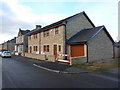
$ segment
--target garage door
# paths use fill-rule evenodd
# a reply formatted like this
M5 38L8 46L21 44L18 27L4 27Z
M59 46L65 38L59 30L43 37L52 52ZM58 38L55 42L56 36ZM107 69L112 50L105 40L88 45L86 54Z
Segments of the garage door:
M75 57L84 56L84 45L71 45L71 57Z

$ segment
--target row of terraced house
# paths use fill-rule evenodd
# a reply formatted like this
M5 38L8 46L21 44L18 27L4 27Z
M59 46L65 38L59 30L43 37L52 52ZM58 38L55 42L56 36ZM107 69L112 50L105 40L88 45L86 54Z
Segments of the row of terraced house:
M107 59L115 57L114 51L115 53L114 46L114 41L105 27L106 26L98 26L96 27L86 14L84 11L80 13L79 13L64 19L49 25L43 27L40 25L36 25L36 28L30 31L31 30L23 30L19 29L18 36L16 37L15 54L18 55L26 56L26 57L38 59L42 60L46 60L54 62L58 61L65 62L66 62L68 59L70 64L77 64L89 62L93 62L98 60Z

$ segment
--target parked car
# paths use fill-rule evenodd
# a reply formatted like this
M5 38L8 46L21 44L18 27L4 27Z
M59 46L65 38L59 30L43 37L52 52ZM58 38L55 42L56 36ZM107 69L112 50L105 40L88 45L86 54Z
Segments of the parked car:
M1 58L7 57L11 58L11 54L10 51L3 51L1 55L3 57Z
M3 51L9 51L5 49L0 49L0 57Z

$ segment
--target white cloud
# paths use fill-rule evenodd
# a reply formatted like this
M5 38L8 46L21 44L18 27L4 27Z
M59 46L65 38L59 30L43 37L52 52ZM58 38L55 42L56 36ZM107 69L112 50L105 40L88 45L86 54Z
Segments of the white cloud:
M118 6L116 5L119 5L115 2L113 3L109 3L105 4L107 3L100 4L100 6L95 6L95 10L93 7L93 9L89 8L86 13L87 13L87 14L96 26L98 26L105 25L105 26L107 29L109 33L110 33L114 40L116 40L116 39L118 36Z
M31 8L27 6L20 5L17 1L18 0L4 0L1 2L2 8L0 8L0 13L1 11L0 18L1 20L0 21L3 21L1 22L0 23L0 38L3 38L1 39L0 39L0 43L2 43L4 41L10 40L12 38L17 36L18 30L19 28L26 29L34 29L36 24L42 24L40 25L44 26L48 24L54 23L56 21L64 18L66 16L62 14L51 14L41 15L37 15L33 13Z
M0 39L1 37L0 42L1 44L4 41L10 40L12 38L17 36L18 30L19 28L26 29L31 29L35 28L36 23L37 24L41 24L43 26L53 23L64 18L69 17L64 14L47 14L37 15L33 13L33 9L28 6L26 6L19 4L18 0L2 0L1 2L0 0L0 5L2 8L0 6ZM114 24L116 21L117 23L116 19L117 15L118 15L115 10L118 8L115 5L113 9L113 5L109 4L110 5L106 4L106 5L101 6L93 9L91 11L90 7L87 12L87 10L85 10L87 14L96 26L102 25L104 24L112 36L113 36L115 40L117 36L116 37L117 32L116 34L117 25ZM29 1L27 0L22 1L24 2ZM110 14L110 16L112 17L108 18ZM29 0L30 1L28 2L32 1L34 0ZM93 0L91 1L95 1L97 0ZM37 0L33 1L35 2ZM76 8L79 9L79 8L80 7ZM41 0L43 1L45 0ZM65 1L67 0L63 0ZM114 31L115 29L115 33ZM107 8L104 8L105 7ZM106 19L107 18L109 19ZM116 28L113 28L114 27Z

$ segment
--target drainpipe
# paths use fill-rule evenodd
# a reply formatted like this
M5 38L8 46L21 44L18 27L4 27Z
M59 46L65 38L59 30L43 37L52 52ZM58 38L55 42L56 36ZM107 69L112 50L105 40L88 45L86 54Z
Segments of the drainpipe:
M87 64L89 59L88 54L88 43L86 44L87 48Z
M67 21L64 23L63 24L65 28L65 38L64 36L65 40L65 49L64 53L67 54L67 37L66 33L67 35L66 27ZM67 57L63 58L66 60L67 60Z
M67 21L63 24L65 27L65 54L67 54L67 36L66 33L67 35L66 27Z

